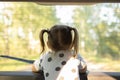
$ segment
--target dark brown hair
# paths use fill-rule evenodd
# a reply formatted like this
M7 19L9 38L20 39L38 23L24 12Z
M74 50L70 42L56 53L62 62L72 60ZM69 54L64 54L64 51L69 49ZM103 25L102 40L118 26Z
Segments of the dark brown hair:
M79 39L78 41L79 37L78 39L78 33L76 29L66 25L54 25L50 30L46 30L44 29L40 32L40 36L39 36L41 44L42 49L41 54L45 49L45 45L43 36L45 32L48 34L48 40L49 46L48 44L49 48L50 48L54 51L63 50L72 49L73 48L75 52L75 56L78 52L78 48L79 42L78 43ZM74 36L73 38L72 31L74 32Z

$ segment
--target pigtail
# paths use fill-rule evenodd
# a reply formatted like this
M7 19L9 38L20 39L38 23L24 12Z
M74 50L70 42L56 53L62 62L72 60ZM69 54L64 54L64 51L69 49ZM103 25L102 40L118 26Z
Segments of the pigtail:
M72 46L74 49L75 51L74 56L75 58L78 53L78 48L79 42L79 38L77 30L74 28L72 28L70 29L74 31L74 36L72 44Z
M44 52L45 48L45 45L43 36L45 32L49 33L49 31L47 30L42 30L40 33L39 37L41 45L42 48L41 53Z

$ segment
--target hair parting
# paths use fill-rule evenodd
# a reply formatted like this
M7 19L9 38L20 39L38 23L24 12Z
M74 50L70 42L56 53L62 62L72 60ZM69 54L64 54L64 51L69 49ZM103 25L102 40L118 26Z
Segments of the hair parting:
M39 35L39 37L41 45L42 48L41 53L44 52L45 48L45 45L43 36L45 32L49 33L49 31L47 30L42 30Z

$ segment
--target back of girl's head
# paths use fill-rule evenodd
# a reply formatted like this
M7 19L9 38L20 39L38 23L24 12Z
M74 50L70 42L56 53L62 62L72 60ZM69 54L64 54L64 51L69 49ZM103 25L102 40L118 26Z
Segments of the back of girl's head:
M45 45L43 36L46 31L48 35L48 46L51 50L56 51L62 50L66 50L74 48L75 52L76 55L78 51L78 43L79 45L78 40L78 34L76 29L66 25L55 25L49 30L45 30L45 29L40 32L40 40L42 49L42 53L45 49ZM73 33L74 31L74 36L72 35Z

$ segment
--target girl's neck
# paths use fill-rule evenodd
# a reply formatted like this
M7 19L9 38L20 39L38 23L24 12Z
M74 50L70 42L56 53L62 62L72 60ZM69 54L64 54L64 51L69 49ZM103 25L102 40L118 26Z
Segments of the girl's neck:
M54 51L52 50L49 52L54 53L65 51L65 52L68 51L74 51L70 49L66 49L68 50L62 50Z

